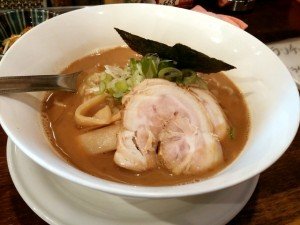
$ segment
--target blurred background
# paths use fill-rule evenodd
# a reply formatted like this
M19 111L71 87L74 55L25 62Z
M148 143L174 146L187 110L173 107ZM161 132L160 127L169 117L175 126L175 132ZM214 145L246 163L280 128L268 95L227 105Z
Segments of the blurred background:
M50 8L58 14L85 6L118 3L139 3L137 2L169 5L190 9L196 5L200 5L209 11L216 13L229 14L241 19L249 25L246 31L247 31L259 39L264 42L270 42L280 40L287 38L296 37L300 36L300 0L0 0L0 12L6 11L10 9L39 8Z

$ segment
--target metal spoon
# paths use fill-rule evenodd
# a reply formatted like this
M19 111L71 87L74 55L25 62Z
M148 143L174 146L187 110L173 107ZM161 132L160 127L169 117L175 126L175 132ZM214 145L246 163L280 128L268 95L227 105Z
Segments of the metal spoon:
M77 81L78 75L82 72L76 72L71 74L59 75L44 75L22 76L18 76L0 77L0 94L12 93L25 92L44 91L53 90L65 91L76 92L77 88Z

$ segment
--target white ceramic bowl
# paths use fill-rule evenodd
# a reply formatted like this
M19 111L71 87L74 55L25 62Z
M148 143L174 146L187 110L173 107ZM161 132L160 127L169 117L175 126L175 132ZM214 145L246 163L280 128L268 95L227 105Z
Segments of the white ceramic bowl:
M0 97L0 120L4 129L13 142L32 159L46 169L66 179L88 187L116 194L131 196L160 198L201 194L225 188L237 184L258 174L275 162L285 151L293 139L299 125L299 95L295 84L289 72L273 52L262 43L247 33L227 23L212 17L195 12L173 7L161 6L146 4L127 4L123 5L107 5L83 9L58 16L43 23L34 28L13 45L1 61L0 70L0 75L53 74L58 73L72 62L89 54L96 50L125 44L113 28L117 27L141 36L172 45L179 42L236 66L238 68L226 73L237 85L244 94L251 113L251 129L249 139L244 149L238 158L227 168L211 178L201 182L185 185L166 187L143 187L120 184L100 179L84 173L68 164L54 153L45 137L41 124L39 108L42 95L41 93L4 96Z

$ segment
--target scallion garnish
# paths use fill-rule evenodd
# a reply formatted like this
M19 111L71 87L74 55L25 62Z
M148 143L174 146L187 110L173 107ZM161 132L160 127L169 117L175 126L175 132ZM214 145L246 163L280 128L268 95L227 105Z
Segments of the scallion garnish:
M128 63L123 69L119 67L115 66L105 66L105 71L101 73L97 73L100 79L99 90L100 95L105 92L109 94L118 99L120 99L134 87L140 83L145 79L160 78L188 86L191 85L195 85L201 88L206 88L206 83L199 77L195 71L188 69L181 69L176 68L177 63L172 60L167 60L161 59L155 54L148 54L140 59L131 58Z

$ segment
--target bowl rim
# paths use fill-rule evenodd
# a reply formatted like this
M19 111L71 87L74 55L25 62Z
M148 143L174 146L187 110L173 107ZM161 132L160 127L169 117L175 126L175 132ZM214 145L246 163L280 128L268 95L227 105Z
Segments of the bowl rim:
M216 187L212 187L208 190L200 190L193 188L191 189L187 188L196 185L193 183L182 185L157 187L141 186L130 185L118 183L94 177L96 180L101 180L101 184L85 180L67 172L60 170L51 164L47 164L45 160L38 157L31 152L30 149L26 149L14 134L10 131L1 114L0 115L0 122L4 130L14 143L29 157L41 166L53 173L65 179L67 179L75 183L94 189L113 194L135 197L156 198L161 198L180 197L208 193L227 188L228 187L236 185L257 175L269 167L282 156L293 140L298 130L300 119L300 114L297 118L297 124L294 124L291 129L293 135L289 138L288 142L281 151L278 151L277 155L269 161L263 167L255 168L248 174L238 178L233 181L230 181L225 184L219 185ZM149 10L156 10L160 8L171 10L179 10L178 13L185 9L181 9L173 7L145 4L127 3L125 4L102 5L100 6L88 7L91 10L105 10L105 8L123 8L127 9L131 7L149 7ZM89 9L83 8L63 14L52 19L58 19L65 15L70 15L83 12L83 10L89 10ZM229 26L233 27L235 26L203 14L200 16L208 17L212 20L217 21L220 23L227 24L224 26ZM257 41L265 46L262 42L248 33L245 32L245 35ZM278 62L286 71L290 75L289 71L278 58ZM271 50L266 47L266 51L268 51L275 55ZM186 10L186 12L199 14L196 12ZM183 192L179 190L190 189ZM294 82L295 90L297 90L295 82ZM88 176L92 176L83 172L81 172Z

